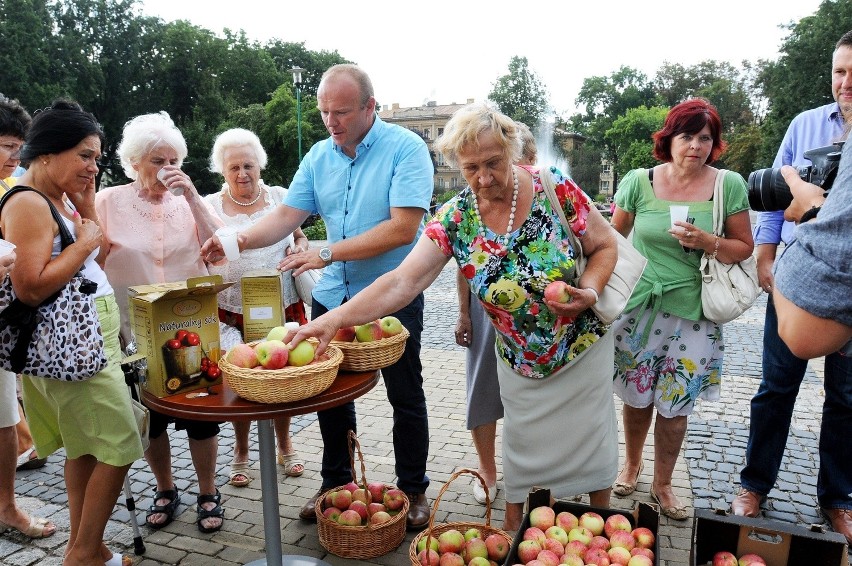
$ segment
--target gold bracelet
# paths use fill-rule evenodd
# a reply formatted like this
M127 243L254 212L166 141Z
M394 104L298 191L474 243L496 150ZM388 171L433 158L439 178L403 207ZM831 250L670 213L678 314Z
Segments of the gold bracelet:
M720 244L720 237L717 235L715 235L714 249L712 254L709 257L709 259L714 260L716 259L719 250Z

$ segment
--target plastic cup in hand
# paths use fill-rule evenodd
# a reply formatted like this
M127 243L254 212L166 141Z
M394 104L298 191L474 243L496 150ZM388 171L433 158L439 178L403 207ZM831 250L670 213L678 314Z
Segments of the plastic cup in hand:
M215 234L219 239L224 252L228 261L234 261L238 259L240 255L240 252L238 244L238 232L235 228L229 227L223 227L216 230Z
M676 229L683 230L683 227L675 225L675 222L678 221L686 222L688 217L689 206L683 205L670 205L671 225L672 230Z
M13 251L16 247L16 245L1 238L0 239L0 257L6 256Z
M177 186L167 187L170 192L175 196L179 196L183 195L184 191L184 187L179 185ZM157 173L158 180L165 185L164 180L165 176L168 172L165 168L161 168Z

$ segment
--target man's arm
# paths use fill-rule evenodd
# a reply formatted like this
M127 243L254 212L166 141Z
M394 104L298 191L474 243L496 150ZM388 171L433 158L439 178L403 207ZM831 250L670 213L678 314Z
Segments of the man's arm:
M852 327L830 319L818 317L799 307L785 297L776 289L773 294L774 303L778 316L778 331L779 335L794 355L802 359L812 359L830 354L839 350L852 339Z

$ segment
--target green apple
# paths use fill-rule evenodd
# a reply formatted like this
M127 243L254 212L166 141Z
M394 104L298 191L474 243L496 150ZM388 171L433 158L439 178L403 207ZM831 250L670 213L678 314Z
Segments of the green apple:
M298 367L307 365L314 360L315 354L315 348L309 341L303 341L291 347L289 355L288 364L289 365Z
M287 334L289 330L284 326L276 326L270 330L267 336L266 340L278 340L283 341Z
M402 333L403 326L399 320L399 319L393 316L386 316L380 320L380 324L382 331L382 337L389 337Z
M382 329L380 321L376 320L361 325L356 328L356 340L359 342L369 342L379 340L383 337Z

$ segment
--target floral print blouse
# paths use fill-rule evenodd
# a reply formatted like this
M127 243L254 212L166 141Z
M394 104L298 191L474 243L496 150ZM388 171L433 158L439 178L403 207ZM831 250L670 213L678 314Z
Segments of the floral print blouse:
M608 330L589 308L575 318L554 315L543 302L544 287L555 280L573 281L575 254L559 219L542 187L538 169L523 167L533 175L534 198L530 214L521 226L506 236L498 235L485 227L485 239L479 233L480 221L473 207L474 196L469 186L439 209L425 229L426 236L433 240L444 254L455 258L472 291L479 299L497 331L497 351L501 358L520 375L532 378L544 378L566 366ZM573 181L553 167L543 172L554 176L555 191L573 231L579 237L585 233L591 200Z

